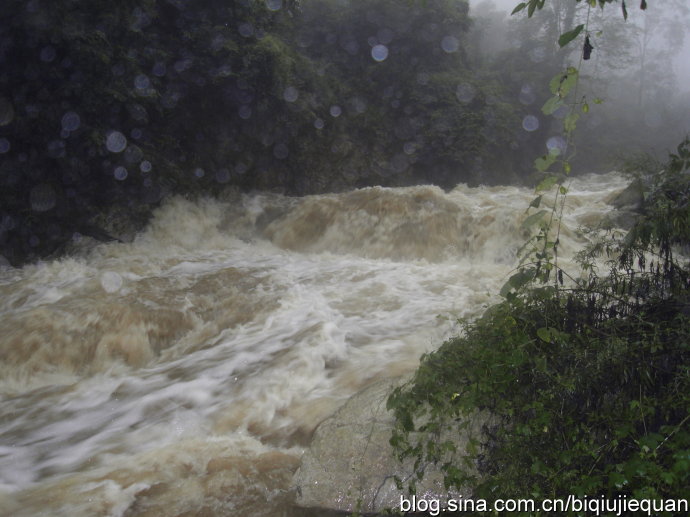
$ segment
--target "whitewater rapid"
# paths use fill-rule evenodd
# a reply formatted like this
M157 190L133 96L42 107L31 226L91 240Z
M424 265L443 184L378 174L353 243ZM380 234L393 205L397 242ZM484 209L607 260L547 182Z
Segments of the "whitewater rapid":
M337 194L290 198L274 194L228 194L219 200L171 198L157 210L149 226L130 243L104 243L80 255L0 272L0 514L17 516L252 515L307 515L291 506L290 479L315 427L354 393L373 381L413 371L421 354L437 347L457 330L457 320L478 315L492 302L515 265L515 251L527 238L521 224L534 192L519 187L459 187L446 193L436 187L370 188ZM612 210L605 202L627 185L622 176L610 174L578 178L571 183L560 238L564 261L585 242L577 227L595 223Z

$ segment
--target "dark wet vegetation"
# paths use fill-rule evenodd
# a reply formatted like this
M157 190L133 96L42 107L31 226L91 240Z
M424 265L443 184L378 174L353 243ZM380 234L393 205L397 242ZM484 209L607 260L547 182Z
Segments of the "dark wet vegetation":
M150 209L171 193L211 195L230 185L243 190L273 190L295 195L336 191L371 185L394 186L429 183L451 188L460 182L497 184L524 181L532 175L532 160L546 145L559 147L559 119L546 120L538 109L548 96L548 78L559 70L568 53L544 42L576 14L572 5L543 18L538 31L529 19L509 23L488 3L471 10L466 2L435 0L424 2L319 0L303 2L292 0L130 0L121 2L61 0L5 0L0 7L0 253L14 266L56 253L82 234L106 241L111 236L102 223L103 213L126 213L140 228ZM613 157L643 142L645 151L663 149L684 111L674 110L669 85L658 82L639 87L656 95L652 134L644 123L647 111L622 109L597 115L579 145L588 149L578 157L584 170L609 168ZM614 48L597 43L599 55L617 53L628 44L621 35ZM623 122L630 128L622 138L618 128ZM666 128L658 128L661 114Z

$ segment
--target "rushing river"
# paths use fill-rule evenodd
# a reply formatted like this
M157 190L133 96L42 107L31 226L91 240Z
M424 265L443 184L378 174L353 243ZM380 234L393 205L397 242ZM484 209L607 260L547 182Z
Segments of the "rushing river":
M435 187L375 188L296 199L273 195L228 195L224 201L171 199L158 209L150 225L131 243L102 244L84 255L0 272L0 516L295 516L307 514L292 507L291 477L315 427L357 390L376 380L413 370L423 352L433 349L454 332L457 319L477 315L492 301L515 264L515 251L525 238L520 226L533 192L515 187L458 187L447 194ZM612 174L573 181L567 203L561 250L567 256L584 242L575 229L593 223L612 209L604 201L626 185L622 177Z

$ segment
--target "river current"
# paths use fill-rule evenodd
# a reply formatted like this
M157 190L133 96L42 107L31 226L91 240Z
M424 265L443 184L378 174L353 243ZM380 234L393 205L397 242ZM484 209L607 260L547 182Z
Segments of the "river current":
M375 381L413 371L420 357L457 331L457 320L478 315L491 303L515 266L515 252L527 237L520 226L534 192L519 187L459 187L447 193L435 187L369 188L338 194L291 198L273 194L231 194L219 200L168 199L156 212L149 226L130 243L105 243L79 255L0 272L0 516L296 516L308 513L292 507L291 477L315 427L357 391ZM573 180L567 199L560 247L564 260L586 242L576 228L593 224L613 209L605 202L627 185L623 177L612 173Z

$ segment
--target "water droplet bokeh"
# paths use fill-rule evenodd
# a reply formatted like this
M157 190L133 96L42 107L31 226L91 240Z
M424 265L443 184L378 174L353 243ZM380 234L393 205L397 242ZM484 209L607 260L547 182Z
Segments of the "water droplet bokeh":
M114 272L104 272L100 277L100 283L102 287L106 292L110 293L114 293L120 290L123 284L123 279L118 273Z
M456 92L456 96L459 101L466 104L470 102L475 98L476 92L474 87L468 83L462 83L457 87Z
M441 46L445 53L452 53L458 51L459 47L459 41L456 37L452 36L444 36L441 42Z
M128 172L126 168L122 166L117 166L114 170L113 174L116 180L122 181L126 179L128 175Z
M384 61L388 56L389 52L386 46L382 44L378 44L373 47L371 51L371 55L374 60L378 62Z
M106 147L110 152L117 153L122 152L127 146L127 139L121 132L117 131L110 131L106 137Z
M75 131L79 128L81 124L81 120L79 115L73 111L68 111L62 116L61 123L62 129L71 132Z
M523 129L529 132L533 132L539 128L539 121L537 117L533 115L528 115L523 118L522 125Z

